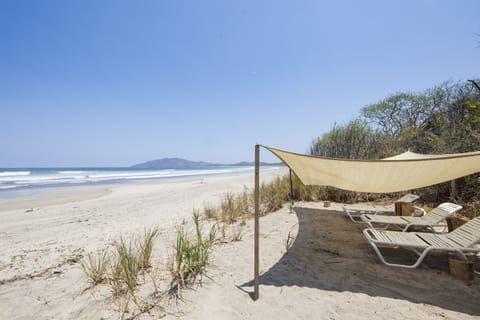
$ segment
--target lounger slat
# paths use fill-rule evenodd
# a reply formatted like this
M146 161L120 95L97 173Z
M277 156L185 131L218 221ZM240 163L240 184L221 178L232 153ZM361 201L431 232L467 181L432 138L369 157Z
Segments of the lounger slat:
M464 226L463 226L447 234L441 234L413 232L381 231L377 231L373 229L365 229L363 233L375 251L377 255L383 263L390 266L412 268L418 267L426 256L432 250L451 252L467 252L480 253L480 248L476 247L471 247L472 244L480 241L480 216L466 223ZM420 256L415 263L410 265L406 264L391 263L387 262L379 249L381 245L394 248L416 248L415 252ZM376 241L372 239L370 233L374 235L378 239L386 239Z
M464 233L473 234L471 235L480 234L480 230L476 229L477 228L472 228L468 226L464 226L466 227L461 228L463 227L458 228L451 232L451 234Z
M437 208L432 209L432 210L422 217L424 221L428 222L432 224L435 224L441 221L447 217L452 213L448 211L447 211L437 207Z
M401 244L405 246L419 247L423 247L427 244L422 240L417 237L413 233L395 232L391 231L393 232L388 232L388 235L393 237L395 241L393 242L396 243Z
M449 245L437 238L427 238L429 239L422 238L426 241L432 245L432 246L437 247L449 247Z
M377 240L383 242L389 242L391 241L387 238L380 232L374 229L371 229L370 231Z
M363 215L372 223L391 224L405 224L405 220L401 219L403 218L399 216L385 216L373 215L365 214L367 215Z
M474 242L476 238L472 235L465 233L458 232L455 234L450 234L446 236L448 238L459 243L460 244L464 246L468 246Z
M418 233L417 235L421 238L427 242L431 244L431 246L439 248L450 248L457 247L458 245L450 240L443 237L441 235L424 233Z
M449 216L454 212L460 210L462 206L451 203L446 202L441 204L437 207L432 210L421 217L399 216L386 216L367 214L361 215L361 220L366 223L371 227L374 227L373 224L380 225L379 227L391 225L399 226L404 227L408 225L417 226L435 226L440 224L445 218Z
M407 233L396 231L387 231L381 230L369 229L370 231L378 241L386 245L393 245L397 246L400 245L412 247L424 247L428 245L422 240L418 238L415 234L411 233Z
M452 235L461 234L468 235L472 237L476 237L476 236L480 235L480 231L473 229L468 228L464 228L462 229L458 229L451 233Z
M475 233L479 234L480 232L480 227L472 226L468 226L466 224L464 228L463 226L453 231L459 230L464 231L465 231L475 234Z

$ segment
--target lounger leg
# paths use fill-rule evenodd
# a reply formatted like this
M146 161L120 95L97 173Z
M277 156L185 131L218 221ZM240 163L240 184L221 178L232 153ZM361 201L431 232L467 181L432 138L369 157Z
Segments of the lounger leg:
M468 260L468 259L465 254L461 251L459 250L455 250L455 253L458 254L459 257L463 260Z
M386 265L396 267L411 268L415 268L419 266L431 249L432 248L427 248L422 252L420 253L416 250L413 251L419 255L419 257L414 264L410 265L398 264L390 263L386 261L378 247L375 243L367 234L368 229L366 229L363 231L367 240L370 244L374 250L381 261L383 263Z
M362 221L360 216L354 216L349 212L351 211L347 210L344 206L343 209L344 211L351 220L352 222L357 223L363 223L363 221ZM360 219L361 220L356 220L356 219Z
M390 263L385 260L378 247L377 246L372 244L373 247L378 256L383 263L389 266L399 267L408 268L416 268L421 264L428 253L430 251L429 248L425 249L419 256L417 260L411 265L398 264ZM415 252L415 253L419 254L416 252Z

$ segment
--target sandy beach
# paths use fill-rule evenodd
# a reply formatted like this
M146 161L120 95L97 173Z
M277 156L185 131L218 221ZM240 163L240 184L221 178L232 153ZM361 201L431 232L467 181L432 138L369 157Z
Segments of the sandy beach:
M443 256L431 256L418 269L410 270L387 267L381 264L361 233L362 225L354 224L341 213L341 205L335 203L327 209L320 203L297 203L294 212L290 213L286 207L261 219L261 239L260 266L261 274L260 299L256 302L251 299L253 272L253 221L247 220L242 241L223 241L214 247L212 262L200 285L183 291L181 301L162 312L143 314L136 319L269 319L478 319L480 315L480 280L466 281L457 279L448 274L448 259ZM160 269L168 256L175 227L190 219L194 208L202 209L206 205L216 205L226 192L236 193L253 186L253 174L242 174L109 186L92 186L51 191L27 197L0 200L0 319L119 319L121 314L116 311L106 288L91 288L79 266L78 258L110 246L119 237L141 232L152 225L158 226L161 234L156 245L155 258ZM268 171L261 175L263 181L267 181L286 171ZM290 249L286 252L286 242L289 232L295 239Z

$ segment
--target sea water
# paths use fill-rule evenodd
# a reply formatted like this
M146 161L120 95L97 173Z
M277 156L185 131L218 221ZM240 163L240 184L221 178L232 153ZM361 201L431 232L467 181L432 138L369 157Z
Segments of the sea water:
M254 166L208 166L206 167L163 169L114 168L22 168L16 169L0 168L0 198L11 197L32 194L47 189L92 184L115 184L136 181L140 181L199 176L198 177L215 175L230 174L249 172L253 172ZM281 167L270 167L268 169L277 169Z

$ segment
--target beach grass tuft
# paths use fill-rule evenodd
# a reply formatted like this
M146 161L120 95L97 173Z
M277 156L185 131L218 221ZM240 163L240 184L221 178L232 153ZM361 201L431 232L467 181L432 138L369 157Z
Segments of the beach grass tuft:
M210 252L216 240L217 228L216 223L211 227L207 235L204 235L202 231L202 224L200 220L199 210L194 210L193 215L193 219L195 226L195 234L193 235L188 233L183 226L177 226L176 241L174 248L174 260L170 265L170 270L172 275L171 288L177 288L177 294L179 289L195 282L198 276L203 274L209 262L209 258Z
M229 192L228 192L224 194L224 197L220 205L221 219L223 221L227 223L231 223L235 222L240 213L238 210L238 206L236 205L237 201L236 198L233 193Z
M130 293L133 294L136 287L138 283L138 276L140 269L141 271L140 264L138 257L139 256L131 240L127 242L122 236L119 241L115 243L115 245L117 256L117 261L120 274L122 282L126 285Z
M232 240L235 241L241 241L244 235L244 231L241 225L234 227L233 230Z
M105 280L107 276L107 272L110 262L108 254L105 250L96 255L90 254L80 262L80 266L86 276L93 286L101 283Z
M144 270L148 269L151 265L151 259L154 243L159 234L159 230L158 227L152 227L149 229L144 228L144 233L142 238L137 241L138 259L140 266L140 270Z
M110 253L103 251L97 256L91 254L80 263L80 266L91 283L96 285L106 281L109 285L112 296L117 303L121 312L127 312L129 302L132 301L141 313L150 308L151 304L144 302L135 292L140 280L139 275L143 272L144 276L151 265L152 254L155 242L159 235L159 231L158 227L152 227L149 229L144 229L143 234L131 237L128 240L122 237L114 243L114 250Z
M210 220L214 220L218 218L218 212L217 208L209 204L205 204L207 205L204 205L204 215L206 219Z
M285 251L287 252L293 245L295 238L292 234L292 230L291 232L290 230L285 241Z
M113 298L119 298L123 296L123 295L127 293L127 289L124 283L123 278L123 274L122 267L118 258L115 254L111 257L110 272L107 279Z

